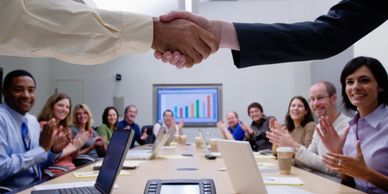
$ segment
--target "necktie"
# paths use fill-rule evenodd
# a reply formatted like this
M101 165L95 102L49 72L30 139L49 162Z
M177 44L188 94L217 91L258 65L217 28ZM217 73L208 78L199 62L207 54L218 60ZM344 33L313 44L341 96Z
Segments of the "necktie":
M30 149L30 140L31 142L30 137L28 127L26 123L27 122L23 122L21 128L23 141L26 151L29 151Z
M31 140L29 133L29 130L27 125L26 122L23 122L21 126L22 137L26 152L30 150ZM40 180L41 180L42 175L40 166L39 165L35 165L33 166L33 170L34 172L36 177Z

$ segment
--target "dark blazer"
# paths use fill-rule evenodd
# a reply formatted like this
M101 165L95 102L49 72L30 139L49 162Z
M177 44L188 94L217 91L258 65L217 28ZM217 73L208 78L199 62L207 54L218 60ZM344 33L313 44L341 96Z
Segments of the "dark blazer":
M232 50L232 53L235 65L240 68L256 65L286 62L319 59L330 57L344 50L386 21L388 18L388 0L343 0L331 8L327 14L319 17L314 21L289 24L278 23L276 24L252 24L234 23L240 47L240 51L236 51Z

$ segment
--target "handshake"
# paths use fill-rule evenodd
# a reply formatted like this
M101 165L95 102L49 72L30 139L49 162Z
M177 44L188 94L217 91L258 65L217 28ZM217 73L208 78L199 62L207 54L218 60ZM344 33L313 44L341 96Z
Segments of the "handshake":
M216 52L220 46L222 21L211 21L201 16L195 15L189 12L181 11L173 11L165 15L160 16L159 20L157 19L154 20L154 28L152 48L155 50L155 58L160 59L164 62L174 65L178 68L188 67L189 68L207 58L212 53Z

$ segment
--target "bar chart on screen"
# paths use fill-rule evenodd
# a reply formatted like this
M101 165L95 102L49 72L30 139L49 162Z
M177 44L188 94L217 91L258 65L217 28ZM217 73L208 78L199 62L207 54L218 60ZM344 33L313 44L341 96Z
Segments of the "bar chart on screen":
M157 122L162 122L163 116L163 112L166 110L171 110L174 114L174 118L179 121L180 120L184 120L185 124L200 124L211 125L215 124L218 120L220 111L220 91L219 87L212 86L212 87L207 86L197 87L174 87L170 86L169 88L159 88L156 90L157 118Z

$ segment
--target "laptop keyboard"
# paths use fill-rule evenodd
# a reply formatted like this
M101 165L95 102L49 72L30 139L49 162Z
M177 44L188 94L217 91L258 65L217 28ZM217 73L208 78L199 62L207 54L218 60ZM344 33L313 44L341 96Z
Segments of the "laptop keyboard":
M98 194L102 193L100 192L94 187L76 187L78 188L73 188L59 189L59 193L62 194Z

